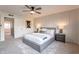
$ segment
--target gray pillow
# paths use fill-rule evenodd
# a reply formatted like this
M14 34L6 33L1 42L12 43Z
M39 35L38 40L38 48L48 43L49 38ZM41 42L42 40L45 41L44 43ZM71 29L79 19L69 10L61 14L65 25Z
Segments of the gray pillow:
M47 39L47 37L44 37L43 40Z

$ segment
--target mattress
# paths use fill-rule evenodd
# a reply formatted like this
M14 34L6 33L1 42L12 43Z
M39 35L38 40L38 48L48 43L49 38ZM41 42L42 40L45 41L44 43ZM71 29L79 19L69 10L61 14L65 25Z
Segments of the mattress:
M24 35L24 39L26 40L30 40L30 41L35 43L39 45L41 45L49 40L51 40L51 38L54 38L54 35L47 34L41 33L30 33L32 34L28 34Z

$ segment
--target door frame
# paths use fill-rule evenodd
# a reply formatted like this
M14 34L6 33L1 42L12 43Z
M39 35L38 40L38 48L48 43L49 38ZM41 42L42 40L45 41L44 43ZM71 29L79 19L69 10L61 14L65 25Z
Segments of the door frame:
M12 23L11 30L11 35L14 39L14 18L8 17L4 17L4 24L6 20L7 21L10 21ZM5 33L4 32L4 34L5 34Z

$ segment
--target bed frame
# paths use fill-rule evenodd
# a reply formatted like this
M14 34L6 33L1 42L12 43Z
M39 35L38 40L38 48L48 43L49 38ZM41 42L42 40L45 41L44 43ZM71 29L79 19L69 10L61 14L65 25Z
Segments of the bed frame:
M41 45L38 44L29 40L23 38L23 42L31 47L41 53L43 50L55 40L55 38L52 38L46 42ZM50 29L54 29L56 33L56 28L43 27L42 28Z

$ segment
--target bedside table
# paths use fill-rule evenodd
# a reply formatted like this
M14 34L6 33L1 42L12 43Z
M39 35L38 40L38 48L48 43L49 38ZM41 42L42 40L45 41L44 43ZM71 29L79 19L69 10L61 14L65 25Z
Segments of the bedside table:
M59 33L55 34L55 40L60 41L65 43L65 34L64 34Z

